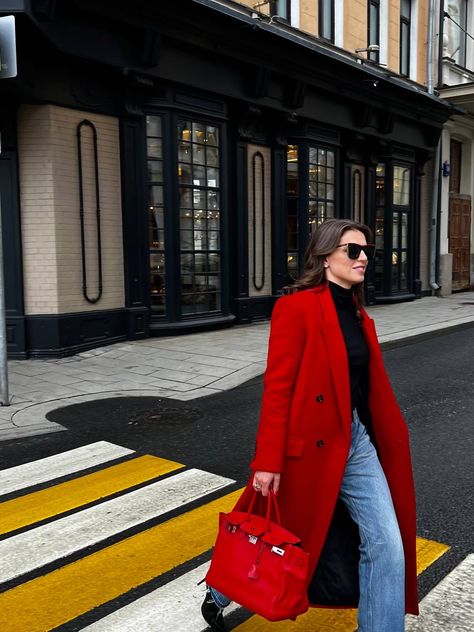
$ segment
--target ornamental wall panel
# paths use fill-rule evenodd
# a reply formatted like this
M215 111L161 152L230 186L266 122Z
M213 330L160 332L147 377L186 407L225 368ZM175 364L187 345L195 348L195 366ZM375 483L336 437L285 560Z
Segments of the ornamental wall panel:
M24 105L19 109L18 124L19 168L26 315L55 314L120 308L124 306L120 152L118 119L111 117L49 105L34 106ZM89 120L96 126L98 141L98 163L102 245L103 293L98 303L88 303L83 295L77 138L77 126L84 118ZM85 248L88 293L92 298L98 295L98 255L96 217L95 177L93 157L92 135L89 129L84 128L82 136Z

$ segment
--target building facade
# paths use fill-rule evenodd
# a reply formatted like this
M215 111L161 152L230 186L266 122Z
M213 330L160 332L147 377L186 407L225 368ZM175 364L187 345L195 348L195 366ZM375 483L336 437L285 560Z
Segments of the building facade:
M19 76L2 83L0 178L7 284L8 343L11 357L62 356L114 341L250 322L268 317L280 289L298 275L311 230L327 217L349 217L373 227L378 254L366 277L368 303L411 300L431 292L426 257L430 189L424 175L444 125L455 109L425 89L428 1L246 2L191 0L168 2L53 1L8 3L8 12L16 15Z
M439 220L439 241L440 259L439 292L443 295L456 291L469 289L474 286L474 220L472 202L474 194L473 160L474 156L474 44L472 35L474 31L474 8L472 0L437 0L436 9L439 19L439 35L436 48L435 76L439 93L445 99L463 110L463 114L454 116L444 127L438 150L439 159L438 168L440 182L437 213Z

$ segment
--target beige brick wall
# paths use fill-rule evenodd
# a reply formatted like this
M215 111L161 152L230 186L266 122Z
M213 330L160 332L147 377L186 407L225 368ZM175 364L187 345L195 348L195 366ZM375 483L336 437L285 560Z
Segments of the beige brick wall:
M418 44L417 67L417 82L426 85L427 77L427 52L428 38L429 16L429 0L418 0L419 5L418 10ZM435 28L437 33L438 27L436 22Z
M271 220L271 148L255 145L248 145L248 242L249 296L259 296L272 295L272 271L271 267L272 259L271 236L272 231ZM256 163L255 176L256 202L254 210L253 194L254 180L253 158L256 152L260 152L263 156L264 162L264 184L262 180L262 173L260 160ZM256 233L256 282L259 287L264 280L263 288L257 290L253 283L253 264L254 260L253 243L254 230L253 225L254 213L255 211ZM262 229L262 221L264 213L265 224L264 233ZM264 240L265 248L264 259L261 245Z
M354 52L356 48L362 48L367 46L367 31L368 27L367 22L367 0L346 0L344 4L344 48L350 52Z
M318 0L300 0L300 29L310 34L317 36L319 31L318 20Z
M400 16L400 0L391 0L389 3L389 9L388 14L389 14L388 37L388 68L398 73L400 67L399 62Z
M120 308L124 305L121 193L118 119L50 105L36 106L21 106L18 117L19 168L25 301L25 314L52 314ZM82 274L79 205L79 192L76 129L78 123L87 117L97 127L101 216L103 282L104 290L101 300L95 304L87 303L82 294ZM83 127L83 151L86 253L89 296L96 297L98 276L95 213L95 184L91 132Z

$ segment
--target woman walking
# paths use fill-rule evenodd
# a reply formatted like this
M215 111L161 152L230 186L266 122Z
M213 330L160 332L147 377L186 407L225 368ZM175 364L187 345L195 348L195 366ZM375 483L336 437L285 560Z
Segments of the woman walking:
M303 547L310 555L310 572L308 576L308 594L311 605L330 607L358 607L358 632L404 632L404 612L418 614L415 541L416 537L415 499L407 428L387 377L373 322L362 307L363 283L368 261L374 254L370 228L348 220L331 219L323 222L313 234L305 256L304 272L291 288L292 292L277 301L272 315L267 367L255 455L251 465L253 475L236 508L245 510L254 489L266 497L271 489L278 494L283 526L301 538ZM230 601L209 586L201 612L214 631L225 632L222 610Z

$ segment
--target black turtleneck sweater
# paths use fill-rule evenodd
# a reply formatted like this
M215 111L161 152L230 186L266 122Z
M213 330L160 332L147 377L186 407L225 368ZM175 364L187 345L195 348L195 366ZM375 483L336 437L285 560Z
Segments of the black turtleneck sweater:
M347 289L330 281L329 287L335 305L347 352L350 376L351 404L352 409L356 408L360 419L367 425L370 421L368 410L368 372L369 350L357 318L356 311L352 298L353 294L352 289Z

